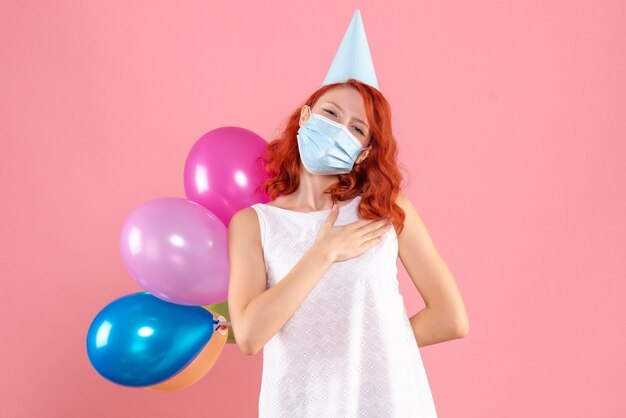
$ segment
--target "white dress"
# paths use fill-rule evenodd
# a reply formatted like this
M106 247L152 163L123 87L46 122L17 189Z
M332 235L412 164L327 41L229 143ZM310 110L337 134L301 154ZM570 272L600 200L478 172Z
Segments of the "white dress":
M404 305L397 278L398 243L395 229L391 227L382 241L356 258L333 263L282 329L266 343L263 349L263 369L258 408L259 418L336 418L347 417L434 418L437 414L421 356ZM258 216L267 275L267 287L271 287L285 277L315 240L321 226L331 210L300 212L258 203L252 205ZM340 208L335 225L343 225L360 220L357 209L362 196L358 196Z

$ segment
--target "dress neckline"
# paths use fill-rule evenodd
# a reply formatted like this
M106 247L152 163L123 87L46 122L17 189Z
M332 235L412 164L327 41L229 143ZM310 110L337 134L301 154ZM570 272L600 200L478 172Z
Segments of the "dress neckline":
M332 209L326 209L306 212L293 210L279 207L266 204L267 203L262 203L263 206L268 207L282 211L293 213L304 214L304 215L308 214L312 214L327 213ZM359 195L352 199L346 204L342 206L339 206L339 211L354 204L358 200L362 197Z

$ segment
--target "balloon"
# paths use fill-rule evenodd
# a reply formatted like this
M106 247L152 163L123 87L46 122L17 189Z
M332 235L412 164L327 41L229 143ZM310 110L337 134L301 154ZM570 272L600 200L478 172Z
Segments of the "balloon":
M227 240L227 230L224 224L208 210L195 202L179 198L158 198L150 201L135 209L127 218L121 232L120 245L122 259L129 273L141 287L155 296L166 301L178 304L199 306L217 302L226 299L228 294L229 272Z
M220 326L214 332L209 342L187 367L171 378L163 382L148 388L163 391L170 391L182 389L190 386L194 384L204 377L211 369L219 357L225 345L228 335L228 329L224 326ZM214 319L220 319L220 322L225 321L224 317L204 307L208 311L212 313Z
M92 322L87 334L87 353L93 367L105 378L120 385L136 387L153 385L161 382L176 374L191 362L212 337L214 329L212 313L201 307L177 305L164 301L145 292L125 296L113 301L98 313Z
M239 210L261 201L266 203L268 199L264 192L255 190L266 178L260 162L256 162L267 145L265 140L255 133L249 130L233 126L227 126L211 130L198 139L191 149L187 157L184 169L184 185L187 198L199 204L213 212L227 226L232 216Z
M204 306L204 308L209 309L219 314L224 316L226 321L231 322L230 317L229 309L227 300L216 304L212 304ZM227 343L231 343L236 344L235 338L232 327L228 327L228 336Z

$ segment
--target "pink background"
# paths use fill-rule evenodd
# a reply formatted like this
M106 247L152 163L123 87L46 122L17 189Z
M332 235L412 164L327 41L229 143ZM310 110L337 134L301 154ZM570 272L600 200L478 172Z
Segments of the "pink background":
M457 280L468 309L471 326L467 338L420 348L440 417L626 417L625 388L624 286L626 157L626 8L621 1L479 1L340 2L117 1L107 2L2 2L0 13L0 90L1 272L0 312L2 319L0 415L8 417L166 417L193 414L220 417L256 417L262 355L247 357L229 344L213 370L197 385L174 394L127 388L108 383L90 366L85 349L85 335L93 317L116 297L141 290L123 268L117 241L123 222L132 209L155 197L184 197L182 174L187 151L202 134L219 126L238 125L270 139L288 113L320 85L355 8L361 9L381 89L392 105L401 161L409 173L407 191ZM424 305L403 269L401 282L410 316Z

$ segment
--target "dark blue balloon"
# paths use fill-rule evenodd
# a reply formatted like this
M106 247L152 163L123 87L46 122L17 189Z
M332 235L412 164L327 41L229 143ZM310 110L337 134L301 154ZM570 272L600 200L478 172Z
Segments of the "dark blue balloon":
M205 346L212 336L214 328L213 314L200 306L189 306L174 304L160 299L146 292L141 292L122 297L110 303L94 318L87 334L87 353L94 368L105 378L120 385L137 387L154 385L172 377L187 366Z

